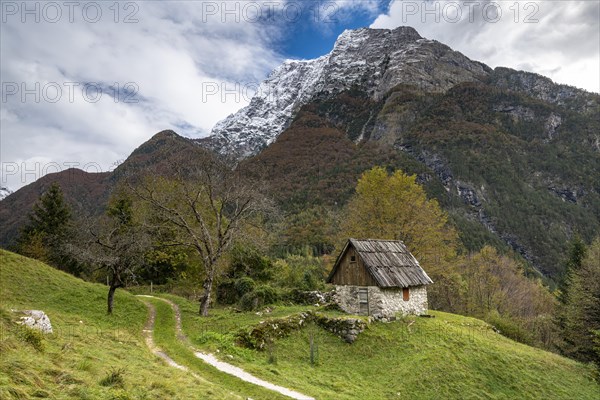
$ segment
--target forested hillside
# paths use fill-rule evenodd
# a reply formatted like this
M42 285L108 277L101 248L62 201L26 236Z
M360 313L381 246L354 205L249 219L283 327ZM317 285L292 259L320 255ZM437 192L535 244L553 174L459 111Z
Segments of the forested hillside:
M561 256L569 239L578 233L588 241L600 231L600 187L597 180L600 155L597 133L600 129L597 106L583 113L489 85L468 83L459 85L443 94L426 94L414 87L398 86L377 103L359 91L346 92L333 99L325 98L304 107L290 127L269 147L246 163L264 166L269 172L275 195L287 210L324 205L335 209L344 204L352 192L350 183L364 170L376 164L416 174L431 196L435 197L450 214L467 249L475 250L487 243L513 248L545 275L555 278L562 274Z

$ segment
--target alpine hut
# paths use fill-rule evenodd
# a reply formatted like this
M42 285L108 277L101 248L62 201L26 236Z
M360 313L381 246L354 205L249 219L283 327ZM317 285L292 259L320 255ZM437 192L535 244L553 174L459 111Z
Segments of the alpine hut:
M416 259L409 251L402 241L392 240L359 240L350 238L347 242L337 259L331 272L328 277L327 282L336 286L334 299L341 308L350 314L368 315L378 318L389 318L397 313L421 315L427 312L428 307L426 286L433 282L421 267Z

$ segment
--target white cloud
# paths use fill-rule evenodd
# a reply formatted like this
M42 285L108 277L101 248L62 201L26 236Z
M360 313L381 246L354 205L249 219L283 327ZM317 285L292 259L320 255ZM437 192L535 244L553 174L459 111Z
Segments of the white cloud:
M125 157L153 134L163 129L174 129L182 135L205 136L217 121L247 104L253 89L282 59L275 49L282 39L294 31L292 24L308 24L323 34L337 24L349 23L357 15L376 17L382 0L338 0L321 2L319 18L306 20L314 11L315 4L298 0L262 1L169 1L119 2L119 14L115 14L114 2L76 2L71 15L66 2L1 2L2 20L0 26L0 66L2 86L0 109L0 160L3 164L1 185L15 189L40 177L45 165L53 162L65 167L76 161L80 167L93 163L106 170L117 160ZM416 2L418 14L407 15L407 2L393 1L387 13L376 18L372 27L391 28L401 25L412 25L425 37L436 39L491 66L504 66L535 71L559 81L599 92L599 2L520 2L519 23L513 21L512 2L502 3L503 16L498 23L490 23L481 17L481 8L490 1L482 1L471 23L464 12L458 23L434 22L431 15L422 16L424 2ZM87 102L81 88L92 81L99 84L103 94L98 102ZM533 10L525 4L538 4L537 23L527 24L522 21ZM130 93L122 88L128 83L136 92L137 104L123 101ZM57 4L63 13L56 22L49 21L56 15L46 4ZM95 9L87 4L100 4L102 14L97 22L90 22L95 16ZM294 21L294 9L290 4L299 6L305 18ZM63 91L60 100L52 102L56 85ZM69 81L78 83L69 99ZM450 0L441 0L431 4L448 7ZM119 86L117 103L113 97L115 82ZM34 92L23 96L23 87ZM24 8L39 7L28 14ZM23 174L25 167L37 172ZM329 21L328 16L336 17L337 22ZM128 15L131 23L124 23Z
M543 74L558 82L600 93L600 1L498 1L482 0L476 1L434 0L430 1L392 1L387 13L380 15L370 27L375 28L392 28L403 25L413 26L424 37L437 40L473 59L481 61L492 67L504 66Z
M249 98L244 85L258 83L280 61L280 57L272 48L271 41L279 27L275 25L265 27L244 14L227 17L222 8L223 2L174 1L166 2L117 3L121 7L116 17L113 2L96 2L101 8L101 16L97 22L89 22L96 17L94 6L85 9L87 2L78 3L69 17L69 7L57 1L63 15L54 24L55 10L44 8L44 2L2 2L1 46L2 98L0 118L1 162L10 164L3 171L1 184L15 189L40 177L34 174L6 173L16 166L28 168L26 163L55 162L61 165L71 162L100 164L105 171L116 160L124 157L153 134L164 129L173 129L186 136L205 136L215 123L246 104ZM98 102L90 102L82 91L86 83L100 84L102 95ZM124 101L129 94L123 87L129 82L128 89L136 91L137 104ZM70 82L78 83L69 99ZM55 103L57 88L63 92ZM128 14L134 23L123 22ZM22 7L35 10L28 15ZM35 92L24 95L22 88ZM116 102L113 94L121 95ZM119 89L111 88L116 83Z

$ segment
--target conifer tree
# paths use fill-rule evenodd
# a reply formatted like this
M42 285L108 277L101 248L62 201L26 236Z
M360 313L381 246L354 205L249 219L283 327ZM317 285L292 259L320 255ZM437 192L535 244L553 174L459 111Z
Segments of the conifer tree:
M587 249L579 267L570 271L565 286L565 301L559 312L559 317L563 338L562 351L567 355L583 361L592 361L600 365L600 356L596 350L597 333L600 329L600 238L597 238Z
M30 214L28 223L24 228L18 240L18 251L22 254L45 262L55 267L75 274L80 272L80 265L76 262L65 252L64 245L72 235L72 215L70 207L66 203L60 186L56 183L52 183L48 189L43 193L34 205Z

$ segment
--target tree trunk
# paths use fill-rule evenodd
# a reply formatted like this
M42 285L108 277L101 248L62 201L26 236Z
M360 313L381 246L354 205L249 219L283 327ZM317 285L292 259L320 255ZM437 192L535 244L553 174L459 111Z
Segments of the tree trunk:
M108 314L112 314L113 308L113 304L114 296L116 289L122 286L123 285L116 284L118 285L110 285L107 301L107 312Z
M210 297L212 289L213 282L214 276L214 272L211 268L211 270L208 274L203 283L203 293L200 299L200 303L199 314L202 316L208 316L208 312L210 305Z

